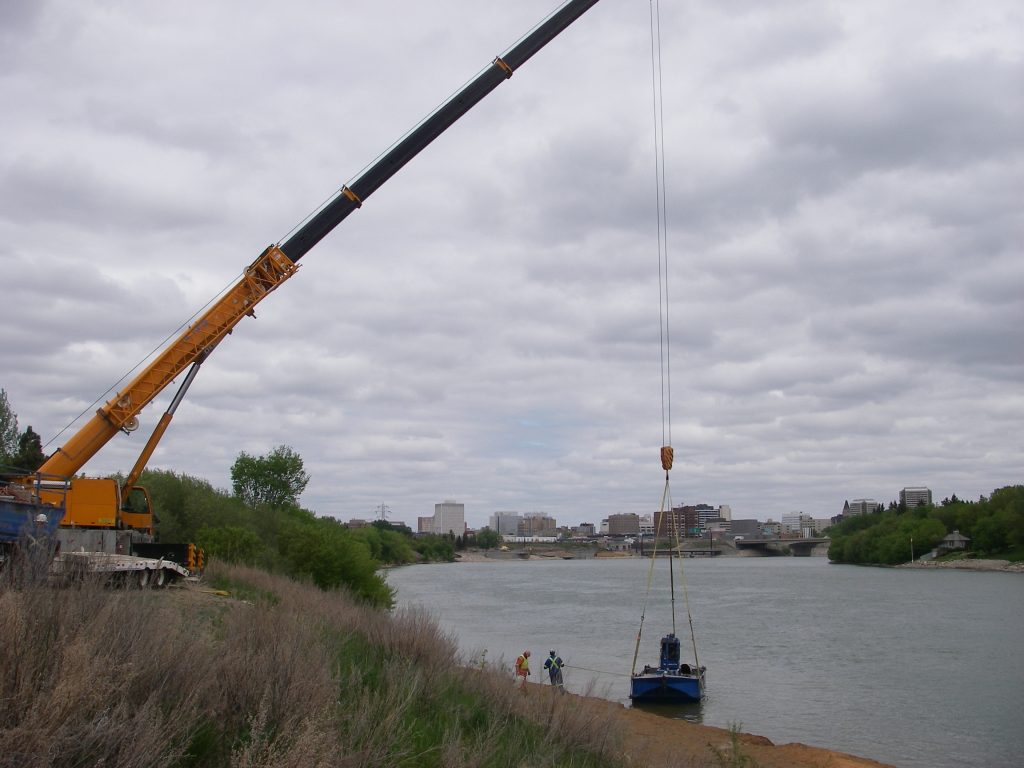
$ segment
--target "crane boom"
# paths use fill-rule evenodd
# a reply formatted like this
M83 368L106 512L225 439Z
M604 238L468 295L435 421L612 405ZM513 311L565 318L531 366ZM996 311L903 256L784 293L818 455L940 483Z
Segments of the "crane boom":
M496 58L491 64L392 148L349 186L343 188L339 194L280 247L292 261L297 261L394 174L501 83L511 77L514 71L595 4L599 0L574 0L564 4L505 54Z
M295 273L298 261L387 180L550 41L599 1L595 0L569 0L503 55L498 57L476 77L396 144L350 185L342 187L339 193L283 243L270 246L244 272L238 283L233 287L108 402L41 466L40 472L68 477L73 475L119 431L134 428L136 415L184 370L224 338L245 315L253 315L253 307Z

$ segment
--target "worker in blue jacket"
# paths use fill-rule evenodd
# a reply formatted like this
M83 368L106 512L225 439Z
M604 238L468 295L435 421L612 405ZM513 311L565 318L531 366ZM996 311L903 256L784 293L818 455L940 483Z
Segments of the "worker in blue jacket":
M550 679L551 685L557 687L560 691L564 693L563 676L562 670L563 664L563 660L557 655L555 650L550 650L548 659L544 662L544 668L548 671Z

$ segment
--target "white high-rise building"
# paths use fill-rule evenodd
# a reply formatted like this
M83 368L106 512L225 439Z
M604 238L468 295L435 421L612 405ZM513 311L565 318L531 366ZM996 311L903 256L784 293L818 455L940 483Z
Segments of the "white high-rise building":
M452 533L456 536L464 536L466 531L464 504L451 500L446 500L440 504L436 504L433 519L433 533L444 535Z

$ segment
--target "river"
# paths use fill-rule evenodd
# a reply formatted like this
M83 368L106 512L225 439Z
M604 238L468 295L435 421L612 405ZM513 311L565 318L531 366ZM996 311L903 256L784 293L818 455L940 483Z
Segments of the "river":
M1024 765L1024 577L1020 574L833 566L824 558L744 558L684 559L684 593L676 562L676 631L684 640L684 660L691 656L685 596L689 601L699 661L707 667L707 697L701 704L659 710L670 716L727 728L733 724L778 743L799 742L879 760L902 768L984 768ZM565 687L628 704L628 685L651 561L622 557L618 559L506 561L420 565L389 570L388 583L397 590L397 606L423 606L456 638L465 659L506 665L525 649L531 649L535 682L548 649L556 649L566 662ZM657 562L645 617L637 667L657 662L658 638L672 628L667 563Z

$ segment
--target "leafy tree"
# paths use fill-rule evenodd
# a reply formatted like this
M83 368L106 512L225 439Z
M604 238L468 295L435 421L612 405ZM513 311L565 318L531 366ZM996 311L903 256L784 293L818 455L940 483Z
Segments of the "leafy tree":
M17 415L11 410L5 389L0 389L0 464L11 465L18 446L18 428Z
M394 530L372 525L352 531L354 537L366 544L373 558L383 563L398 565L412 563L418 558L410 543L410 538Z
M984 554L1001 551L1009 547L1008 535L1011 524L1010 516L1002 511L978 521L972 532L972 549Z
M279 544L281 553L293 574L310 578L316 585L325 590L347 587L357 596L376 606L390 608L394 601L393 593L381 576L377 574L379 563L372 558L366 545L331 518L320 518L314 524L290 523L282 532Z
M231 468L231 476L235 495L251 507L266 505L273 507L296 505L310 478L304 470L302 458L289 447L283 445L277 447L266 456L254 457L242 451Z
M375 520L371 522L372 526L381 530L389 530L394 531L403 535L411 537L413 533L410 527L404 524L397 524L389 522L385 520Z
M483 527L475 536L477 546L486 550L492 548L497 547L500 541L500 535L495 531L489 527Z
M216 557L230 563L240 563L252 566L259 564L264 558L266 548L263 542L255 532L238 526L228 526L220 528L212 528L204 526L196 533L196 543L205 550L208 556Z
M416 537L412 543L413 547L425 561L453 562L455 558L454 544L448 535L430 534Z
M162 542L195 542L202 527L213 528L235 526L256 530L254 513L238 499L225 491L214 489L207 480L164 470L145 470L138 483L149 490L157 520L157 533Z
M34 473L45 461L46 457L42 449L41 439L39 434L34 431L32 427L28 426L18 439L18 447L17 452L10 462L18 468Z

